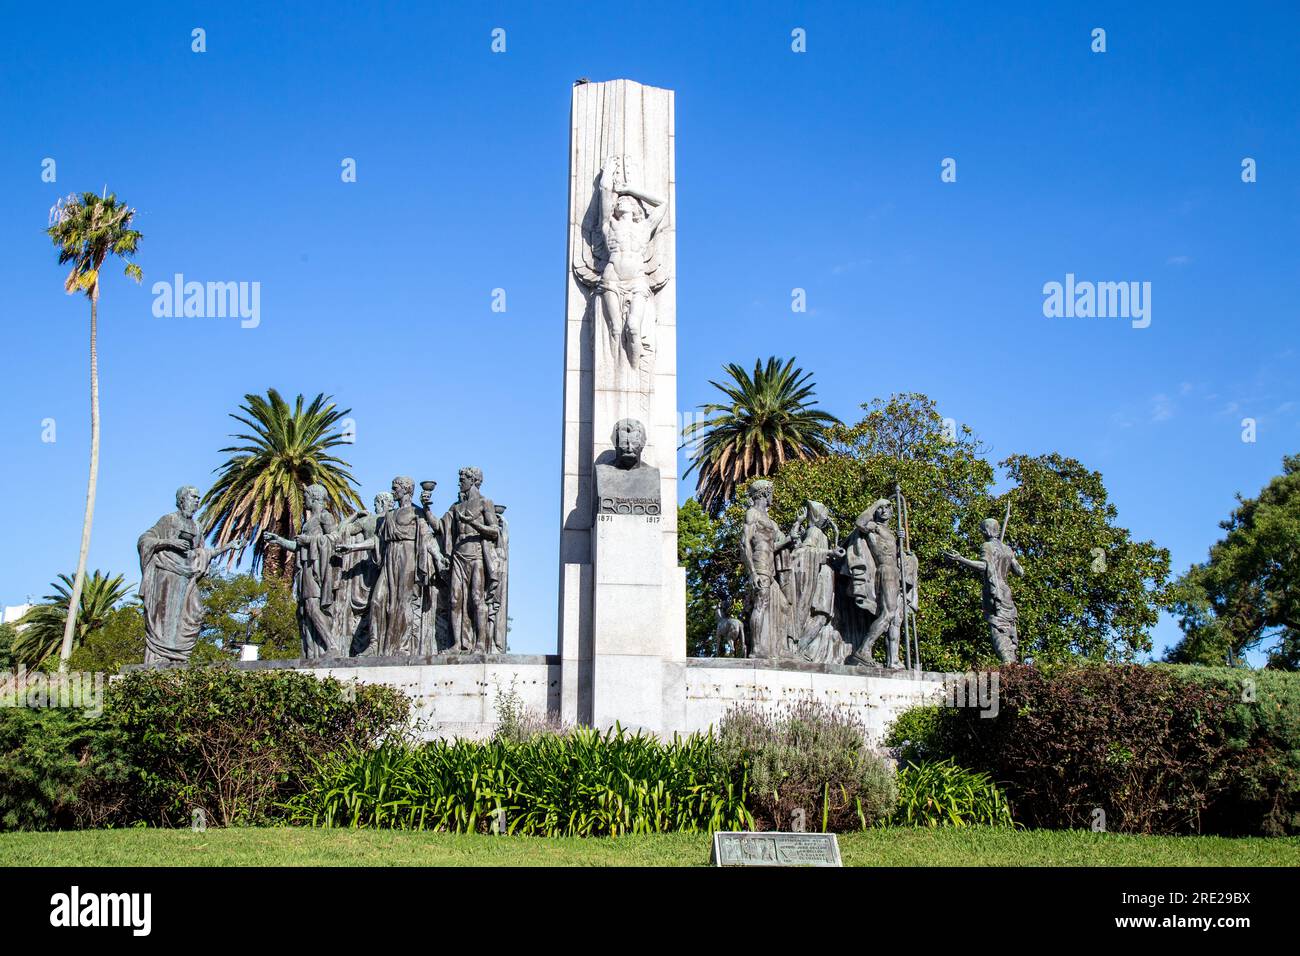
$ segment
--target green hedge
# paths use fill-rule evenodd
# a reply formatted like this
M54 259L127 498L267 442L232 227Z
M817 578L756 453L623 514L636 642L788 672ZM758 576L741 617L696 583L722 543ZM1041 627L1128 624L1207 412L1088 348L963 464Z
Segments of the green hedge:
M917 708L902 715L886 739L913 759L953 758L959 765L988 774L1006 789L1016 821L1033 827L1070 828L1099 826L1114 832L1258 834L1271 835L1300 832L1300 674L1166 665L1085 665L1046 670L1010 664L999 671L998 715L989 718L972 708Z
M109 684L101 717L87 717L79 709L0 709L0 829L38 829L139 824L189 826L197 809L210 825L268 823L283 813L277 805L302 788L304 775L327 753L348 746L366 746L406 725L410 701L400 692L382 685L352 685L288 670L243 671L221 666L135 671Z

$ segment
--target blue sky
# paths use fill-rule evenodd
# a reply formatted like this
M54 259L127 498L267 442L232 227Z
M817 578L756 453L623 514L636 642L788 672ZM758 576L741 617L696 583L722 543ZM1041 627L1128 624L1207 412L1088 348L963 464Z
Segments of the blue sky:
M790 354L815 373L822 405L846 418L871 397L921 390L984 438L994 456L1061 451L1102 472L1124 525L1172 550L1176 571L1204 557L1237 493L1254 494L1300 446L1297 231L1300 220L1297 12L1286 4L1023 4L995 13L982 4L759 4L704 10L697 4L311 4L11 5L0 44L0 268L7 362L0 380L0 496L9 506L0 558L0 602L15 605L76 565L88 442L85 299L63 296L62 274L42 227L57 196L106 185L139 210L143 287L111 273L101 297L102 465L91 565L138 577L135 537L170 507L178 483L207 484L245 392L330 393L352 410L358 440L349 455L367 501L398 473L439 480L435 504L447 505L459 466L476 463L512 520L512 648L545 653L555 648L568 112L571 81L625 77L677 90L679 406L696 407L724 362ZM1140 330L1121 318L1044 318L1042 285L1070 273L1082 280L1151 282L1151 325ZM235 318L155 318L150 284L180 273L193 280L261 283L261 325L243 329ZM340 182L342 158L357 160L357 183ZM1241 182L1242 158L1257 160L1258 182ZM956 159L957 182L940 182L940 162ZM806 289L808 312L790 311L794 287ZM207 53L191 52L193 28L206 29ZM791 51L792 29L806 29L807 53ZM1090 51L1093 28L1106 29L1106 53ZM506 289L507 312L491 311L492 289ZM1257 420L1257 441L1242 442L1242 418ZM1155 633L1158 648L1178 636L1168 620ZM506 30L506 53L491 52L493 28ZM41 181L44 158L56 160L57 182ZM41 441L45 418L56 419L57 441Z

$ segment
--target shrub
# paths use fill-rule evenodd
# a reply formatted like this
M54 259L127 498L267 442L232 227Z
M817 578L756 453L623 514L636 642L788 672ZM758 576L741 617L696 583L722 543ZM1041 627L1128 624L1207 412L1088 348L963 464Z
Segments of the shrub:
M944 725L940 705L916 705L900 713L886 730L883 741L884 746L896 750L900 761L905 764L918 763L941 758L947 751L942 736Z
M320 760L306 790L290 799L286 808L292 822L321 826L379 827L483 833L495 829L514 834L550 836L612 836L620 834L746 828L749 824L743 790L715 760L713 738L696 734L664 743L649 735L629 734L617 728L604 734L584 727L567 733L541 733L519 742L497 737L490 741L436 741L416 747L392 742L370 750L355 748Z
M733 779L747 780L748 803L758 829L791 829L797 810L804 813L804 825L834 833L864 828L890 816L898 799L892 767L866 746L864 725L852 714L812 701L802 701L773 714L755 707L732 708L724 717L719 728L718 757L733 772Z
M957 827L972 825L999 826L1014 826L1009 805L1005 796L988 774L963 768L949 759L941 761L913 763L900 770L897 779L899 803L891 822L900 826Z
M1204 816L1225 771L1224 719L1232 700L1224 688L1184 681L1167 669L1136 665L1093 665L1061 668L1048 673L1023 665L1006 665L1000 671L999 711L992 719L970 708L947 709L941 714L943 743L959 765L985 771L1007 788L1016 820L1033 827L1070 828L1091 826L1096 809L1104 811L1107 830L1134 833L1200 833Z
M303 777L316 760L347 745L366 747L405 724L410 702L402 693L384 685L353 685L292 671L243 671L224 666L135 671L110 685L106 701L106 717L121 731L125 755L135 767L133 778L150 821L172 826L190 822L194 810L202 810L210 823L224 825L264 823L273 817L277 803L303 787Z
M559 721L534 712L528 708L513 679L508 689L498 687L495 700L496 722L494 739L512 743L523 743L543 733L556 733L561 729Z
M103 719L86 718L80 710L41 708L6 707L0 711L0 830L39 830L101 826L115 821L122 813L129 794L127 784L131 768L122 755L120 737Z
M1225 667L1183 666L1159 666L1181 680L1215 688L1230 700L1223 715L1222 734L1227 745L1221 779L1203 821L1206 829L1218 833L1279 835L1300 833L1300 674L1276 671L1259 671Z

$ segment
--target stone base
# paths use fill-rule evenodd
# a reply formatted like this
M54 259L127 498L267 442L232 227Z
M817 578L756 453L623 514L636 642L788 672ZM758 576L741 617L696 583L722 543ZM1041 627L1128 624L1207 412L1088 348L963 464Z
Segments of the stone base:
M730 707L752 705L773 711L802 699L843 706L864 721L870 743L878 744L890 723L906 708L940 700L944 680L958 675L932 672L915 673L863 667L733 659L693 658L675 662L627 657L607 677L613 682L622 681L627 691L618 695L628 705L598 725L604 730L616 721L629 730L644 730L666 737L714 728ZM559 723L561 711L561 658L554 655L452 654L417 658L359 658L238 662L230 666L245 670L294 669L347 681L389 684L413 697L422 738L486 738L496 729L498 695L514 688L527 711ZM651 702L642 691L652 686L660 696Z

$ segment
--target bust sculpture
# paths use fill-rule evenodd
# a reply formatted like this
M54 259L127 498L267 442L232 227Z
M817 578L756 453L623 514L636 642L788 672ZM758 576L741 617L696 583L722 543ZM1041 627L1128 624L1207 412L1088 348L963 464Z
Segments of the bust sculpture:
M614 451L594 465L594 496L597 514L640 515L652 516L661 514L660 469L643 461L642 456L646 443L646 428L638 419L626 418L616 423L612 435Z

